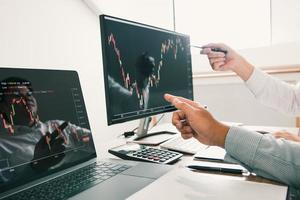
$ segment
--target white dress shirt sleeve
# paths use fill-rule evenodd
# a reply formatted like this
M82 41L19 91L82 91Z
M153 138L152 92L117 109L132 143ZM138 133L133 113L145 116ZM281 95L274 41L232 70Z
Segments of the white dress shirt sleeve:
M300 85L295 86L282 81L274 77L270 76L259 69L255 68L252 74L249 79L245 82L250 91L252 92L258 101L265 105L273 108L283 113L293 115L295 116L300 114Z

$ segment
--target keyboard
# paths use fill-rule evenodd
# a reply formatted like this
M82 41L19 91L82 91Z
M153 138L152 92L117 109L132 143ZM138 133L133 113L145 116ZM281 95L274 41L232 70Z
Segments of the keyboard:
M139 161L151 162L155 163L166 164L170 164L176 161L181 157L184 155L182 154L177 152L161 149L156 148L138 144L133 143L129 143L124 145L122 145L108 150L110 151L108 152L123 159Z
M132 167L122 164L118 164L103 162L99 163L94 163L85 167L76 170L63 175L40 184L24 190L4 199L13 200L40 200L44 199L51 200L55 200L66 199L77 194L82 191L87 189L108 179Z
M201 143L196 139L194 138L186 139L186 140L184 139L179 135L161 144L160 147L165 149L177 151L182 153L191 154L195 154L200 151L207 148L208 146Z

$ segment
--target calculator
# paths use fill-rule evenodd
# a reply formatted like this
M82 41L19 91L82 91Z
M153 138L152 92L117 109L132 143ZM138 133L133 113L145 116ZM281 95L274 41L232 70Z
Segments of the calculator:
M122 145L108 150L108 152L116 156L126 160L130 160L141 161L157 163L166 164L170 164L177 161L179 158L183 156L183 154L176 152L173 151L160 149L143 145L132 143L127 143L129 144Z

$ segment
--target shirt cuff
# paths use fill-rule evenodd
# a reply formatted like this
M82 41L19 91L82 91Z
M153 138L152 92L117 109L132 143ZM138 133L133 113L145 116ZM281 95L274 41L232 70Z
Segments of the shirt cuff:
M245 164L246 165L254 167L253 166L253 161L255 157L260 141L263 135L256 132L252 131L239 127L232 126L229 130L225 140L225 149L227 153L237 160Z
M268 79L268 75L261 70L255 67L251 75L247 81L245 81L246 86L247 86L254 95L257 96L260 94L264 87L266 82Z

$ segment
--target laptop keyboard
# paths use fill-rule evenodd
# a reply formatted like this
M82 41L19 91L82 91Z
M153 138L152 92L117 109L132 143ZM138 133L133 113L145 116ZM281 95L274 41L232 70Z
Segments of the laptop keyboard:
M35 186L15 194L4 199L15 200L40 200L44 199L51 200L55 200L66 199L76 194L108 179L132 167L123 164L105 163L95 163L71 172Z

